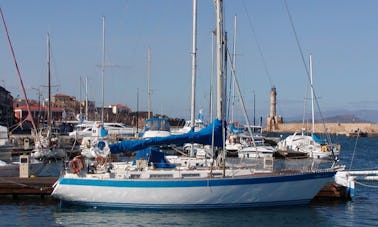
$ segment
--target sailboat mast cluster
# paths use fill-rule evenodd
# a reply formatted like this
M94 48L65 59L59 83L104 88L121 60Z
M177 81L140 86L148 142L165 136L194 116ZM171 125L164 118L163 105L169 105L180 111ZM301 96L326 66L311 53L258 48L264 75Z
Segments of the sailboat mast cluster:
M70 161L68 170L57 181L52 195L60 199L64 202L86 206L128 208L187 209L232 208L307 204L326 183L333 180L336 170L331 167L320 171L308 170L274 171L272 158L256 158L252 164L227 162L224 150L225 134L224 116L225 117L224 67L223 26L223 9L222 0L216 0L217 68L217 118L209 125L203 129L196 132L192 130L183 134L137 140L127 140L109 144L105 138L98 138L98 142L102 146L95 146L96 151L101 158L87 156L84 152ZM166 147L196 143L221 152L217 154L204 155L201 159L186 156L168 155L161 150L162 146ZM113 162L109 153L116 154L123 152L134 156L134 160L127 162ZM106 162L98 162L106 158Z

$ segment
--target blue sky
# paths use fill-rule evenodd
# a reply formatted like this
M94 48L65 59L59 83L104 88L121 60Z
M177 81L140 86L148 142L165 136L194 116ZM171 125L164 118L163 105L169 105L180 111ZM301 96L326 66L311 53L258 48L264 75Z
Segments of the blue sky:
M52 92L80 97L80 77L88 77L89 99L96 101L97 105L101 105L101 74L98 66L101 62L102 50L102 15L106 21L106 64L111 65L105 69L105 104L123 103L136 111L137 88L139 90L140 110L147 110L147 48L151 47L151 71L152 111L175 117L189 118L190 107L192 29L192 0L127 0L80 0L53 1L33 0L0 0L0 6L3 11L29 99L37 99L37 92L34 88L47 85L46 34L50 32L52 59ZM377 91L378 37L378 1L326 0L309 1L297 0L286 0L294 23L298 39L307 65L309 53L313 55L314 85L322 112L338 110L378 109ZM305 69L283 0L225 0L225 30L229 33L228 41L232 44L234 18L237 14L236 68L239 81L249 115L253 114L253 91L256 96L256 116L267 116L269 111L269 93L271 86L276 86L278 95L278 114L286 117L303 115L307 78ZM211 32L214 28L215 12L212 0L198 0L198 34L197 109L202 108L208 114L211 67ZM21 92L2 24L0 34L0 81L16 98ZM82 85L82 98L84 98L84 85Z

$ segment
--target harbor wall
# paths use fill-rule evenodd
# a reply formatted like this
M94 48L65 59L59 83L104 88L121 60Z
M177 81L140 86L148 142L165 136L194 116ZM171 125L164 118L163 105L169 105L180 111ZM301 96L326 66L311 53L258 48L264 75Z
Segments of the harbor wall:
M315 133L323 133L327 131L332 134L339 134L350 135L358 130L363 133L367 133L368 136L378 136L378 124L372 123L325 123L327 124L319 123L315 123ZM266 128L265 130L266 132L287 133L301 132L303 128L307 131L310 131L312 127L311 123L306 124L300 123L279 123L275 125L275 127L270 129Z

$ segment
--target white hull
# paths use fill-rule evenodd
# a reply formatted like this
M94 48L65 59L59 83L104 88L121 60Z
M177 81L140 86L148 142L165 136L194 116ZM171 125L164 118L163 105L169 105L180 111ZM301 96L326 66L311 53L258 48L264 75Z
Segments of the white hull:
M145 131L142 137L144 139L159 137L166 137L170 135L171 135L169 131L159 131L152 130L148 131Z
M121 123L117 123L105 122L106 123L102 123L108 134L108 135L113 136L134 136L136 132L136 129L132 127L127 126ZM92 123L81 124L76 126L74 131L70 132L68 136L75 138L79 138L93 136L93 129L99 128L99 124L101 124L101 123L95 122L90 122ZM95 133L96 135L97 137L97 133Z
M77 175L69 174L59 179L52 194L53 196L58 198L65 202L82 205L100 207L139 208L179 209L212 208L252 207L267 206L286 205L307 204L327 182L333 181L334 171L329 172L313 173L286 174L263 176L265 175L253 175L241 177L229 178L184 179L162 179L158 180L150 179L94 179L78 177Z
M300 152L305 154L309 157L315 159L330 159L332 160L340 154L340 147L333 144L322 144L315 142L311 136L302 135L298 135L294 134L289 136L283 140L278 143L278 150L285 152Z

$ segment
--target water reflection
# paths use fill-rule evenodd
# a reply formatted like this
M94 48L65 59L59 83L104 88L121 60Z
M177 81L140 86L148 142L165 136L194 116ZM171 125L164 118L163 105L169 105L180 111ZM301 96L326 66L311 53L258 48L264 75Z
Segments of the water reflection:
M310 222L320 224L324 223L316 208L309 206L301 206L297 207L264 208L232 209L204 210L116 210L74 207L70 208L64 208L57 210L53 213L55 220L57 224L73 226L77 224L84 223L87 225L99 225L103 224L112 225L143 226L148 226L152 225L157 226L163 225L198 226L246 226L257 225L261 226L268 225L270 226L275 223L280 223L280 225L302 225L311 226Z

